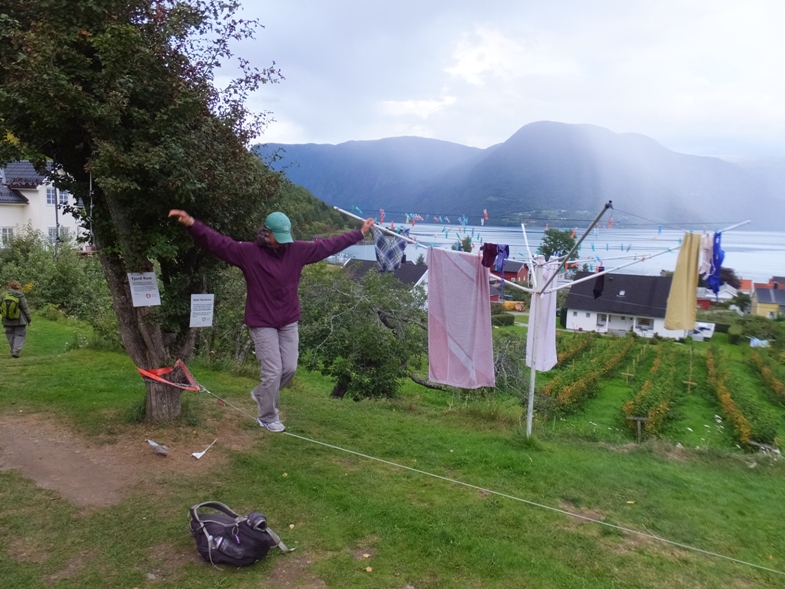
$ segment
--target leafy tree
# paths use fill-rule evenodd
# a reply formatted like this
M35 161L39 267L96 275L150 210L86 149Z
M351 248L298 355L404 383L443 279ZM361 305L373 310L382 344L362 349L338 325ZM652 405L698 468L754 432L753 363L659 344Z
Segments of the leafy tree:
M338 397L348 396L355 399L378 397L390 398L396 395L402 379L409 377L422 384L429 384L416 375L426 351L427 333L427 317L424 308L424 294L418 289L414 292L391 275L370 270L359 280L354 280L346 269L320 264L305 268L300 288L302 315L300 326L300 341L302 349L306 351L302 358L304 365L334 379L335 384L332 395Z
M547 261L551 256L559 257L566 255L576 243L575 238L571 237L572 232L568 230L546 229L544 233L543 239L539 249L540 253L545 256ZM577 251L571 255L570 260L577 259L578 255Z
M721 267L720 272L721 283L727 284L737 289L741 287L741 279L736 275L735 270L731 268Z
M472 251L472 240L470 236L467 236L463 238L463 239L460 243L460 247L461 251L471 253Z
M737 289L741 287L741 279L736 275L735 270L731 268L721 267L720 270L720 284L727 284ZM704 279L700 276L699 281L699 287L707 287L708 285Z
M737 305L742 312L746 312L751 306L751 298L749 294L740 292L732 299L731 303Z
M49 0L6 0L0 16L0 138L15 137L0 143L0 158L29 157L42 172L48 160L54 162L52 178L60 188L67 189L86 203L94 240L111 294L124 346L137 367L156 368L170 364L175 357L189 357L197 336L188 327L189 294L209 291L216 276L217 259L195 247L186 232L165 217L169 208L183 208L217 229L236 238L251 238L263 214L259 204L274 194L279 180L246 148L250 140L261 132L266 122L264 114L252 117L245 107L246 96L261 84L277 81L280 75L274 67L259 70L239 59L240 76L220 91L213 84L215 68L233 58L228 44L251 37L258 23L237 18L238 1L232 0L122 0L53 2ZM150 271L159 269L163 306L133 308L126 273ZM174 418L180 413L180 394L174 387L147 382L146 418L155 421Z

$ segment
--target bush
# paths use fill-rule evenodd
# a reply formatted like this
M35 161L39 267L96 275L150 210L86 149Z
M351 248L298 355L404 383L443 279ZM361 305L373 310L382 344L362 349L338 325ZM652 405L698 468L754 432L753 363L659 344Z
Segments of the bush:
M728 340L730 344L737 345L741 342L743 330L741 326L737 324L731 326L728 330Z
M42 234L29 226L15 235L9 247L0 250L0 281L6 283L12 279L19 280L31 306L54 320L63 315L71 316L89 323L98 330L102 325L111 325L117 329L110 293L99 261L96 256L83 256L72 241L61 244L56 255L48 240Z
M504 303L496 302L492 302L490 303L491 307L491 315L494 315L506 313L506 310L503 304Z
M491 316L491 324L494 326L505 327L514 325L515 317L514 315L507 313L499 313Z

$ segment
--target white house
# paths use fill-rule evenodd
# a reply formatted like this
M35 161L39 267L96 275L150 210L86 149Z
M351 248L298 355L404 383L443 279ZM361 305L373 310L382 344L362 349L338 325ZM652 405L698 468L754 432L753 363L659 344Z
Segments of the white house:
M76 205L74 197L67 192L56 189L41 176L28 161L10 162L5 168L0 168L0 247L6 244L16 234L28 225L46 235L52 244L56 242L58 225L61 238L75 237L80 230L77 220L69 214L64 213L63 208L67 205Z
M622 335L631 331L643 337L651 337L655 334L670 338L681 338L691 334L692 330L668 330L663 326L672 277L651 276L624 274L607 274L607 275L575 284L571 287L566 303L566 328L575 331L594 331L602 333L614 333ZM574 280L592 276L591 273L579 272Z

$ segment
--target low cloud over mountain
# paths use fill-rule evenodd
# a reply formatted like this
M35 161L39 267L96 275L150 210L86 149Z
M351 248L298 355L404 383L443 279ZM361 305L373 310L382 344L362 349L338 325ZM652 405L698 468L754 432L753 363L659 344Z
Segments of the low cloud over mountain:
M465 214L474 219L486 208L495 223L519 221L521 214L536 211L598 211L604 202L612 199L618 212L623 211L658 222L698 224L753 219L756 229L779 229L785 206L776 189L785 185L785 168L780 161L733 162L718 158L687 155L670 151L649 137L637 134L617 134L601 127L540 121L523 127L503 143L484 149L416 137L402 137L368 141L353 141L337 145L293 145L271 144L257 146L257 153L267 161L277 154L271 166L327 203L345 208L355 205L369 212L382 208L389 211L455 215Z

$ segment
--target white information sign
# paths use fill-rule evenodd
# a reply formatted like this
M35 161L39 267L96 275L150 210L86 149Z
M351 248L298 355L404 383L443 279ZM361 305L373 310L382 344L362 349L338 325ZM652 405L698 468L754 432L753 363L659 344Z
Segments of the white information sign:
M190 327L211 327L213 319L214 299L215 294L191 294L191 306Z
M156 277L154 272L145 272L143 273L128 273L128 277L132 298L133 307L157 306L161 304L160 294Z

